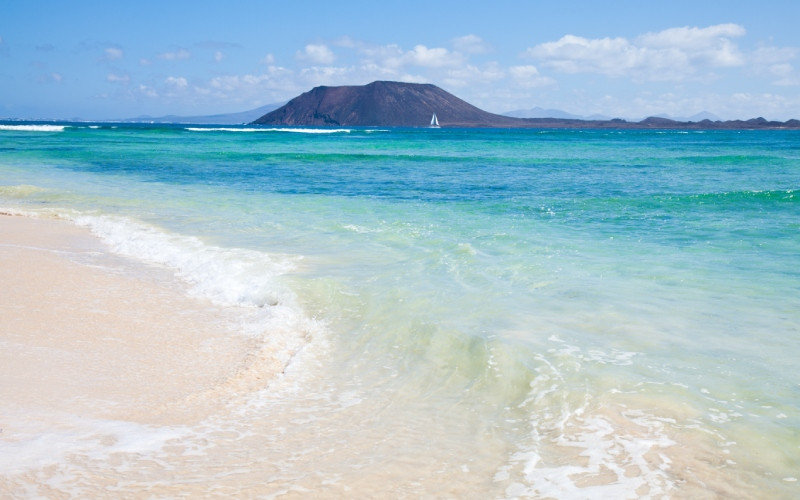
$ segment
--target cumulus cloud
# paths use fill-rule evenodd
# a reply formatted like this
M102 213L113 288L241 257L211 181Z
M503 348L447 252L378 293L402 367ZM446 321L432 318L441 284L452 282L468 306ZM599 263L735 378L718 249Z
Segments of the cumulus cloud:
M757 64L766 65L783 64L795 59L798 54L798 49L786 47L777 47L763 46L756 49L752 54L752 61Z
M457 65L461 63L462 58L444 48L428 48L423 45L416 45L413 50L406 52L403 57L404 63L426 67L440 67Z
M375 80L392 80L410 82L434 82L446 88L474 89L481 86L494 88L498 81L509 78L509 70L496 62L489 62L478 65L470 63L469 54L486 51L486 44L476 35L468 35L453 41L453 49L419 44L405 49L396 44L376 45L346 37L338 39L330 45L322 43L305 45L295 53L299 66L289 69L275 65L275 57L269 53L259 61L265 70L258 74L221 75L191 86L193 94L211 99L223 99L234 102L272 99L276 101L289 98L318 85L345 85L360 84ZM544 86L553 81L532 71L515 71L515 78L523 82L515 84L517 88ZM336 54L330 49L334 46L338 49Z
M759 75L768 74L778 78L772 83L779 86L791 86L800 85L800 74L792 63L797 57L798 53L798 49L792 48L784 48L761 46L752 53L750 60L752 71Z
M448 87L453 88L472 88L484 85L490 85L506 77L506 73L497 63L490 63L480 67L469 64L462 66L452 68L448 68L439 73L437 80ZM425 78L416 81L427 81Z
M228 96L232 97L276 89L289 90L296 90L293 84L294 80L294 74L292 71L282 67L270 66L267 71L259 75L248 74L242 75L227 75L217 76L211 79L208 83L209 90L219 97Z
M482 54L490 52L490 47L479 37L473 34L463 36L453 39L453 47L458 51L469 54Z
M145 97L152 98L157 98L159 95L157 91L151 87L141 84L137 88L137 93Z
M165 82L167 85L179 90L187 89L188 85L188 81L183 77L175 77L171 76L166 78Z
M352 75L352 69L343 67L334 67L328 66L322 67L314 66L316 67L305 68L298 72L297 77L299 83L306 88L321 85L329 85L344 81L348 76Z
M525 53L530 58L541 61L543 66L565 73L596 73L613 77L628 76L638 80L663 81L670 80L679 81L700 74L704 75L716 68L742 66L746 58L732 39L745 35L745 28L735 24L722 24L705 28L689 27L672 28L655 33L646 33L632 40L623 37L594 39L589 39L573 35L566 35L557 41L543 43L527 49Z
M517 66L513 66L509 68L509 73L517 86L525 88L533 88L542 87L555 84L555 80L549 77L541 75L537 67L532 65L521 65Z
M161 53L157 57L163 60L175 61L176 60L185 60L191 58L191 53L187 50L182 48L175 51Z
M208 85L217 90L228 92L235 92L247 87L257 86L263 83L269 79L269 75L253 75L248 74L244 75L232 75L220 76L212 78Z
M298 51L296 54L297 59L310 62L316 64L320 64L327 65L332 64L335 60L335 56L331 50L324 44L307 44L303 51Z
M215 76L203 84L195 84L192 88L194 96L207 100L218 101L222 100L229 103L238 103L257 106L265 103L282 101L295 96L301 91L306 91L308 86L295 71L278 66L269 66L261 74L223 75Z
M396 67L400 65L403 52L401 48L395 44L376 46L360 43L352 47L357 49L359 56L363 57L362 63L385 67L388 66Z

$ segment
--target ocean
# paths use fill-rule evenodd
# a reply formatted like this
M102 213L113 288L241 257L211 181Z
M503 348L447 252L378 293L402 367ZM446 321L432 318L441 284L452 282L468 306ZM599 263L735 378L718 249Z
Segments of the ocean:
M278 363L276 374L218 387L213 412L167 424L63 416L60 432L28 425L23 436L10 431L20 426L7 414L0 437L0 475L17 489L43 483L62 496L182 496L424 498L798 498L800 486L800 131L751 131L278 128L96 123L36 124L0 124L0 212L62 218L91 230L111 253L131 264L125 271L181 283L190 296L225 311L230 336L245 336L254 346L249 366Z

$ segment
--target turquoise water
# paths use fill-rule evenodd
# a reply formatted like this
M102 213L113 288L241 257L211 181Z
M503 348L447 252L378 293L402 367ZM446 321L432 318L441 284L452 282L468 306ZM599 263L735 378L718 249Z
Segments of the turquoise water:
M796 497L800 465L800 247L800 133L793 131L613 131L394 129L264 129L146 125L76 124L23 127L0 125L0 209L7 212L63 216L92 229L115 252L172 270L198 294L230 308L254 308L267 312L249 316L244 331L269 338L275 331L304 330L286 343L309 352L288 371L292 397L261 390L237 414L253 433L267 435L271 415L304 414L331 443L281 437L288 453L307 450L296 462L283 464L283 475L316 492L300 470L304 466L359 489L356 470L412 496L431 493L430 477L454 489L468 476L474 497L680 497L695 494ZM317 456L327 446L337 450L329 463Z

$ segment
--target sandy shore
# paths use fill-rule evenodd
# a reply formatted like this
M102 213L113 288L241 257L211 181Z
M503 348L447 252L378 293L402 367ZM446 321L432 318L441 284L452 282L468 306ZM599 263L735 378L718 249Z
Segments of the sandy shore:
M208 410L197 397L227 382L242 369L253 341L231 332L229 317L206 301L189 297L181 284L173 281L168 271L148 270L143 266L109 254L89 232L66 221L0 215L0 381L0 397L7 416L11 410L47 418L60 412L83 417L159 424L196 419ZM13 439L14 423L0 421L4 439Z

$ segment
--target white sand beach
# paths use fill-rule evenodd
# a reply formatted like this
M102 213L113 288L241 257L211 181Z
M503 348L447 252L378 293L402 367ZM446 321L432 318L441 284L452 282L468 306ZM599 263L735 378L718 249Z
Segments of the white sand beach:
M190 405L199 396L230 380L245 364L253 342L240 335L232 335L226 316L206 300L192 298L164 271L137 272L137 264L109 254L89 232L66 221L0 215L0 380L0 397L6 409L11 408L34 415L54 415L62 411L88 418L116 419L151 424L161 424L202 417L208 405ZM0 422L4 439L14 440L13 422Z

